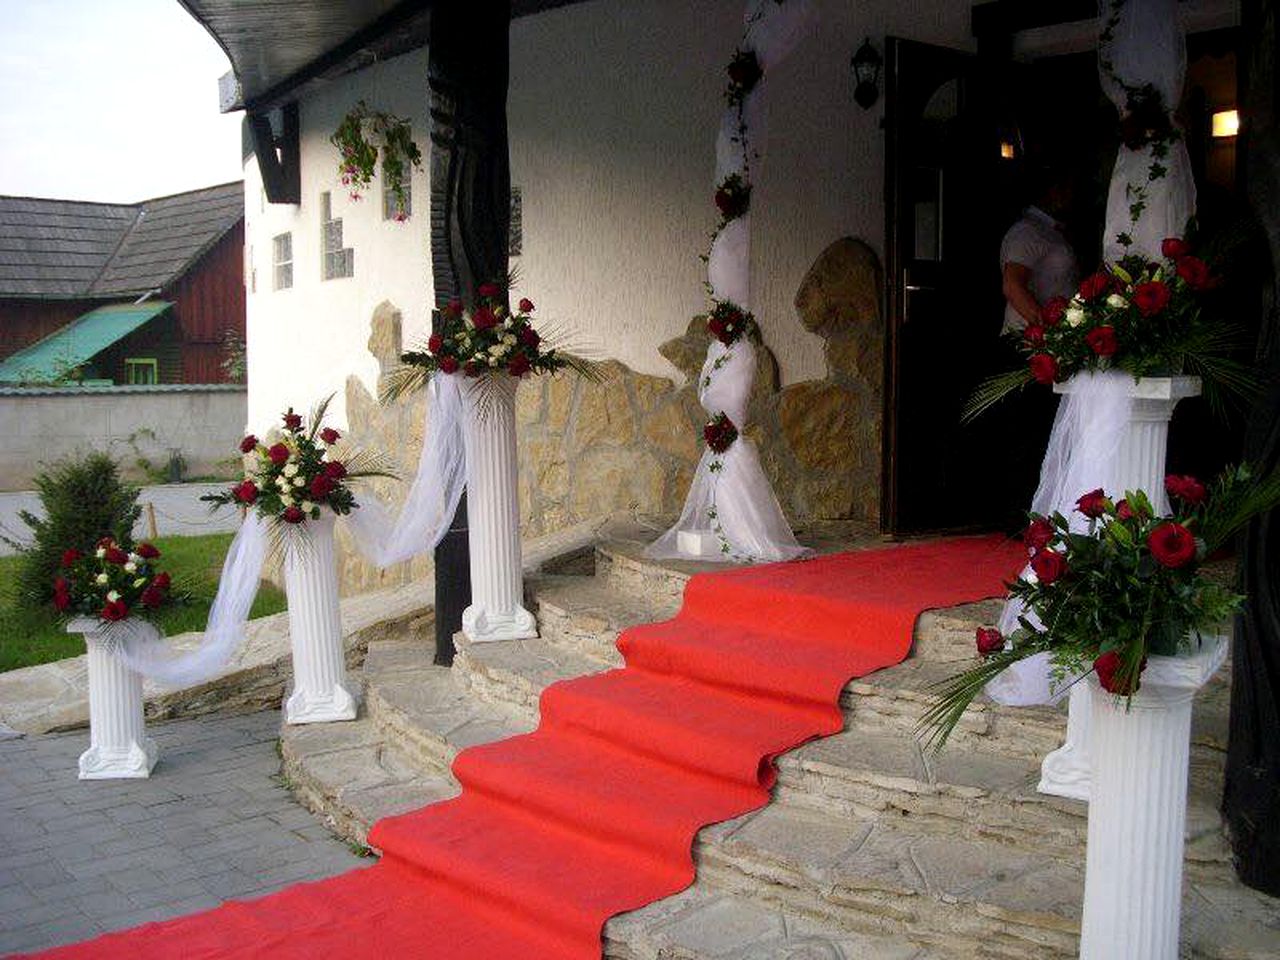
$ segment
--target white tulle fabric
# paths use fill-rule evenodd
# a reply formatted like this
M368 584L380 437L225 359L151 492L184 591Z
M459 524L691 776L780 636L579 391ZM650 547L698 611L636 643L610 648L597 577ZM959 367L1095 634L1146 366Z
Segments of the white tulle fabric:
M723 456L704 450L679 521L645 551L654 559L715 559L740 562L792 559L810 552L797 543L761 467L753 443L741 435ZM710 417L724 411L742 432L756 372L755 348L745 337L729 348L713 339L700 378L699 399ZM783 59L807 31L813 18L811 0L750 0L743 15L747 28L743 46L754 51L764 73ZM750 181L748 167L758 156L765 134L760 81L744 99L741 115L732 105L722 115L716 142L715 184L734 173ZM750 211L727 224L715 238L708 256L708 279L714 297L750 310ZM705 533L713 529L727 550L714 556L684 553L679 547L679 532ZM747 145L745 150L740 127L746 127ZM723 468L713 472L710 465L718 460ZM716 517L714 529L708 512L714 508Z
M792 560L811 552L797 542L763 471L753 442L741 435L723 455L705 449L678 522L645 550L647 556L657 559L676 559L689 556L679 550L679 533L714 531L728 551L698 559L744 562ZM729 348L716 339L709 349L700 383L699 400L710 415L723 411L736 424L744 423L755 377L756 353L750 340L743 338ZM717 362L722 362L714 376L708 376ZM722 464L718 471L711 471L713 461Z
M1104 246L1104 257L1111 262L1129 253L1138 253L1150 259L1161 259L1160 245L1166 237L1181 237L1196 208L1196 188L1184 139L1171 143L1167 156L1159 160L1168 170L1161 178L1148 182L1148 173L1153 160L1149 147L1134 151L1121 144L1108 192ZM1123 85L1140 87L1150 82L1160 94L1167 109L1174 110L1180 102L1186 65L1185 41L1178 17L1176 0L1126 0L1111 42L1100 51L1111 62L1115 77L1100 69L1100 81L1109 99L1123 112L1128 98ZM1145 208L1135 224L1130 218L1131 184L1142 186L1146 193ZM1115 239L1121 232L1129 235L1134 243L1127 248Z
M1110 492L1118 490L1117 456L1131 418L1133 378L1122 370L1077 373L1059 406L1042 466L1041 479L1032 502L1031 511L1047 516L1057 511L1067 518L1073 530L1083 531L1089 521L1074 508L1080 496L1099 487ZM1055 702L1068 692L1069 682L1053 685L1048 655L1042 654L1018 662L991 681L985 691L995 701L1009 705L1029 705ZM1007 635L1017 628L1023 615L1034 628L1042 625L1016 598L1009 598L1004 607L997 627ZM1034 583L1034 575L1028 566L1020 577Z
M398 516L393 520L385 507L371 495L364 496L360 506L345 517L346 526L362 556L383 568L433 550L449 527L465 488L466 470L462 433L463 411L459 376L436 373L428 384L427 419L417 473ZM194 685L220 674L243 643L251 607L258 591L269 550L268 524L251 510L234 539L225 560L217 592L200 646L188 651L175 650L166 640L137 636L132 630L121 631L117 652L128 666L163 686L176 688ZM283 543L285 549L306 549L287 536ZM305 537L305 526L287 533Z

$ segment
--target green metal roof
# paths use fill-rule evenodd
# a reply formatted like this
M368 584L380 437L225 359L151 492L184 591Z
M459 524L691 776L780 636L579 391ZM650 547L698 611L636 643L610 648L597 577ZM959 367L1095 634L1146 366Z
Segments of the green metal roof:
M79 366L170 308L172 303L164 301L149 301L135 304L117 304L100 307L79 317L62 329L12 355L0 363L0 382L52 382L69 369Z

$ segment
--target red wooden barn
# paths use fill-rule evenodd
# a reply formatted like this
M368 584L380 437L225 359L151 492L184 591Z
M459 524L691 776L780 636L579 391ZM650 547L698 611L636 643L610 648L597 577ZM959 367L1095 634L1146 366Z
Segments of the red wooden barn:
M227 364L245 338L245 293L243 281L244 206L243 183L239 181L128 205L0 196L0 381L9 383L90 380L124 383L217 383L237 379Z

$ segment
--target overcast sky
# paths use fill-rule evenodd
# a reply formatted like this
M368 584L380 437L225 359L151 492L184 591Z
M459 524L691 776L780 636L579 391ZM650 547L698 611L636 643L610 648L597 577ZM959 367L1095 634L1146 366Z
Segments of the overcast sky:
M0 0L0 194L131 202L242 178L239 129L241 113L223 115L218 112L217 80L230 66L214 39L174 0Z

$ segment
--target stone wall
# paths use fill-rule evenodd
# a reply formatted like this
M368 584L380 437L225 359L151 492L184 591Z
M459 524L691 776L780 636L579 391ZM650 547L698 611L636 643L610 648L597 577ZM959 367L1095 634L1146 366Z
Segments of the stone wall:
M627 512L661 525L678 515L702 449L702 427L708 416L696 399L696 383L709 341L704 318L694 318L683 336L662 344L658 350L687 377L684 384L635 372L619 362L608 362L606 381L597 384L572 373L527 379L516 394L522 527L525 536L540 536L589 519ZM878 262L866 244L847 238L831 244L813 264L794 301L804 328L824 341L828 377L780 388L776 362L768 346L758 351L759 365L746 434L758 445L765 470L791 523L845 519L878 522L880 491L883 336ZM415 471L422 437L425 401L421 393L382 407L354 375L345 388L350 435L358 445L386 451L404 451L399 469L407 484ZM341 576L344 593L402 584L430 569L426 558L383 572L373 570L349 549L341 549ZM384 375L396 365L402 342L401 314L389 303L382 303L374 313L369 347ZM399 483L381 481L376 492L394 502Z

